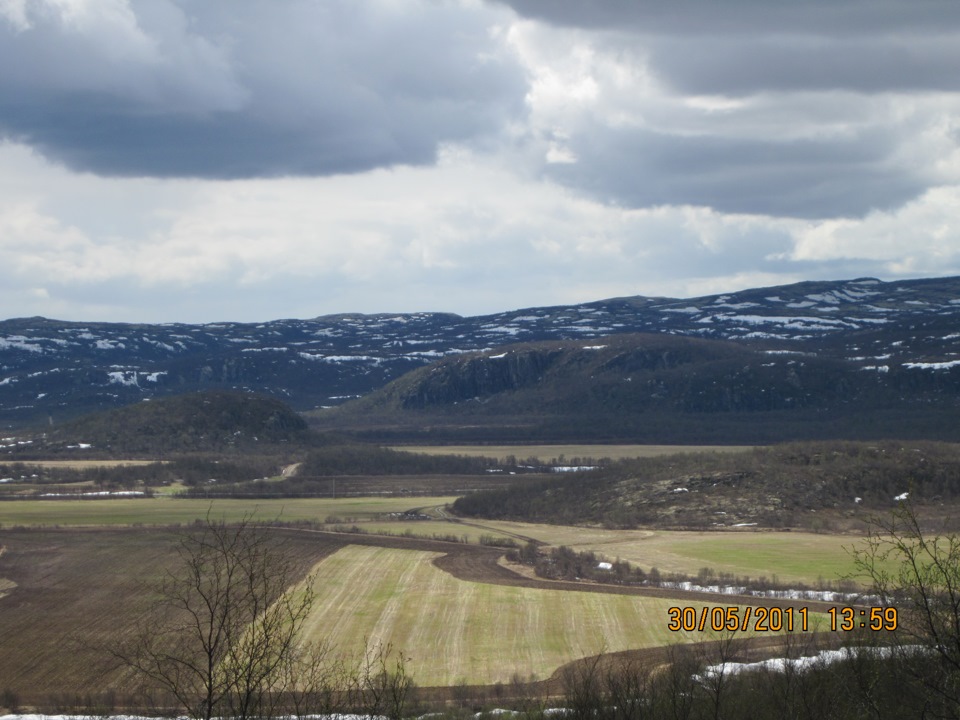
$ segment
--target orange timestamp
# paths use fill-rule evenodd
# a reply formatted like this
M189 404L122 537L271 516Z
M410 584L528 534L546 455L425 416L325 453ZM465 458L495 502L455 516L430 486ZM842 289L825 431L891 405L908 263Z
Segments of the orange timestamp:
M862 629L876 632L881 631L896 631L898 626L898 615L897 608L892 606L858 608L847 606L838 608L834 607L829 609L827 613L830 617L831 630L847 632L857 629Z
M668 612L669 621L667 627L668 631L730 631L779 632L808 631L808 607L799 607L705 606L699 608L688 607L669 607Z
M699 607L669 607L667 629L674 632L685 631L729 631L780 632L809 631L809 607L799 607L705 606ZM831 607L826 613L830 619L830 630L848 632L857 629L876 631L895 631L898 626L898 613L895 607L847 607Z

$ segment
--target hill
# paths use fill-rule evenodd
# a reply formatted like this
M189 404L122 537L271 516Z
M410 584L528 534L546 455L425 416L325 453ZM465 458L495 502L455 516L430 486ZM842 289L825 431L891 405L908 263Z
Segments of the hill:
M314 411L365 395L413 370L438 360L521 342L581 341L587 346L612 335L643 333L734 341L747 348L809 353L820 358L848 362L876 372L905 370L917 376L949 374L960 360L960 277L888 282L863 278L849 281L803 283L688 299L637 297L607 299L582 304L522 309L468 318L446 313L346 314L258 323L168 324L156 325L58 321L38 317L0 321L0 424L10 427L63 422L80 414L167 396L205 390L232 390L264 394L288 402L298 411Z
M468 434L491 439L498 432L507 439L561 438L664 443L748 443L834 437L917 437L957 439L960 371L920 372L908 367L865 367L862 362L818 356L810 352L764 349L739 342L636 333L589 340L518 344L446 359L410 373L379 390L326 413L317 420L378 435L414 436L416 432L454 436L465 426Z
M53 429L34 445L35 451L47 454L73 450L73 456L81 448L97 454L154 456L166 453L264 451L279 445L290 445L308 442L310 435L305 421L285 404L275 399L243 393L215 391L187 394L143 402L78 418Z

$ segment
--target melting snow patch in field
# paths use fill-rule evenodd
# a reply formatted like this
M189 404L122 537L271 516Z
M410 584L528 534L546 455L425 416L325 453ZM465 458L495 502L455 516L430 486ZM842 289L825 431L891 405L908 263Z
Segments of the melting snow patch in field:
M859 653L867 653L873 657L886 658L890 657L895 649L891 647L862 647L858 648L843 648L839 650L822 650L815 656L792 658L775 658L753 663L745 663L729 662L705 668L703 674L695 677L701 681L707 678L714 678L720 676L760 670L768 670L778 672L783 672L789 669L804 671L811 668L827 666L836 662L853 660L859 657ZM901 649L923 652L925 649L919 646L912 646Z
M43 493L39 497L48 498L54 498L63 497L67 498L86 497L119 497L142 496L146 493L142 491L92 491L94 492L72 493Z

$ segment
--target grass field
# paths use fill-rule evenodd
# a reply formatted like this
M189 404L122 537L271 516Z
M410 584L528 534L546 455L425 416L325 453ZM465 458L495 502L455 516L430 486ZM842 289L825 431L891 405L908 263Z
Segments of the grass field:
M565 545L579 551L593 551L612 559L620 558L646 570L656 567L662 572L673 572L695 575L706 566L718 573L731 573L739 576L775 578L782 582L802 582L814 586L820 579L837 580L855 571L853 561L847 549L861 540L858 536L791 532L714 532L639 530L607 530L497 521L482 521L490 530L527 536L552 545Z
M513 676L545 678L566 662L598 653L712 639L711 633L670 633L667 609L679 603L675 600L501 586L459 580L433 566L434 553L373 547L347 546L321 561L315 568L317 601L307 625L307 636L333 641L341 651L360 652L365 642L390 644L410 656L407 668L419 685L485 684L510 681ZM702 603L683 601L683 606L702 607Z
M561 457L567 460L574 458L609 458L613 460L653 457L683 453L726 452L741 452L749 450L754 446L706 446L650 445L571 445L460 445L438 446L396 446L392 449L431 455L460 455L472 457L485 457L501 460L511 456L521 460L535 458L542 462L558 462Z
M169 498L90 500L32 500L0 502L0 526L95 526L188 524L208 514L217 519L236 520L248 515L263 521L279 520L289 522L304 520L322 522L330 515L335 515L349 522L369 520L387 513L402 512L414 507L443 505L453 501L452 497L367 497L339 499L312 498L302 499L265 499L235 500L173 499Z
M54 468L76 469L80 470L101 467L109 468L118 467L142 466L167 462L162 460L78 460L34 460L16 461L27 466Z

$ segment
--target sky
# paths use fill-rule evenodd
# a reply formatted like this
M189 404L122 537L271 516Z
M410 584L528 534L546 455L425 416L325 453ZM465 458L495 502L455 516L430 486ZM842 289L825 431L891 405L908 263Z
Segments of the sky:
M0 0L0 318L40 316L77 321L166 322L260 321L341 313L440 311L471 315L632 295L688 297L811 280L877 277L886 280L960 274L960 4L954 0L144 0Z

